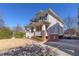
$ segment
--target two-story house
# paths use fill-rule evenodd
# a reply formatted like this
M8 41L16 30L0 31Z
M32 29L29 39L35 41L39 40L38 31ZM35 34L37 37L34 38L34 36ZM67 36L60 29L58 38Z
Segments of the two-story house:
M32 33L29 35L34 36L41 36L41 31L45 30L46 32L46 36L47 36L49 41L58 39L58 37L63 35L63 27L64 23L63 22L58 16L55 12L51 11L53 10L49 8L50 9L45 10L41 10L35 14L28 25L29 29L30 29L30 33Z

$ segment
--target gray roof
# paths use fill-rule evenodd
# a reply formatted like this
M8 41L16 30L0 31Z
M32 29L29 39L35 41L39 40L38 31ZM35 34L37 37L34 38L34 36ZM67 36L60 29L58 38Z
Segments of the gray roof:
M57 17L57 20L63 23L64 25L64 23L56 13L50 8L48 10L47 8L47 13L48 13L55 17L56 19Z
M50 8L46 10L40 10L40 11L36 13L36 15L33 15L35 16L31 19L33 20L37 18L39 16L36 16L41 12L43 12L49 14L54 17L59 21L64 24L64 23L56 13Z

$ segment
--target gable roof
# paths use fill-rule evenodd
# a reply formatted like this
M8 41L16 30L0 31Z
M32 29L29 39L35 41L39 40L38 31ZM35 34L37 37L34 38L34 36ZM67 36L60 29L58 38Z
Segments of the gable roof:
M60 22L64 24L64 23L60 18L53 10L49 8L50 9L45 10L41 10L38 12L36 14L32 19L33 20L37 18L39 16L46 16L46 14L49 14L54 17Z
M50 14L50 15L55 17L56 19L57 17L57 20L64 24L64 23L56 13L50 8L49 9L48 8L46 12Z

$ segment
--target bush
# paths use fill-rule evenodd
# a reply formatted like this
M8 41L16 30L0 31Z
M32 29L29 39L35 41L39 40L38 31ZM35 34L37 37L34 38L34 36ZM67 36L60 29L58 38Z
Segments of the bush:
M15 32L14 35L16 38L23 38L24 37L24 33L22 32Z
M4 27L0 29L0 39L5 39L12 38L13 33L12 32L9 28L5 27Z

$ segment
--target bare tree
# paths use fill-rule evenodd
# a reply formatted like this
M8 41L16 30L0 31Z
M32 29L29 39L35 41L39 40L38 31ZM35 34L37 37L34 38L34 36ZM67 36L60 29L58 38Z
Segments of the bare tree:
M71 36L75 34L76 34L77 22L76 17L71 17L69 16L65 18L64 21L65 29L69 36ZM74 30L74 34L70 34L73 33Z
M0 28L3 28L5 25L5 23L2 17L0 15Z
M19 25L17 24L13 29L13 31L19 32L23 32L23 28Z
M65 28L68 29L76 28L76 19L72 17L69 16L64 19Z

